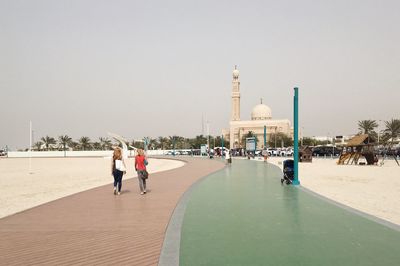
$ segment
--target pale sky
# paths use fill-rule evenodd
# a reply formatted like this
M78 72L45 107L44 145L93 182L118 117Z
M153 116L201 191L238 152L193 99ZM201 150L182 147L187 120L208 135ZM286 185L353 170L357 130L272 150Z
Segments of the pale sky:
M232 71L235 64L239 66L241 86L241 119L250 119L251 110L261 97L272 110L273 119L292 119L293 86L300 87L300 123L306 136L351 134L357 132L357 121L365 119L386 120L400 117L400 0L276 1L187 1L142 1L58 0L36 1L0 0L0 96L1 102L0 125L0 147L23 148L29 146L29 120L33 122L35 141L46 135L56 137L64 133L76 139L86 135L94 140L112 131L129 139L173 135L192 137L201 133L202 114L209 121L211 134L215 135L228 126L231 108Z

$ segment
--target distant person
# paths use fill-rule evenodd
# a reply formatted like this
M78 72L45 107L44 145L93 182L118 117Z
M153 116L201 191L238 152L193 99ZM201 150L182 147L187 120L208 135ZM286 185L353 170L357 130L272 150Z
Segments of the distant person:
M232 159L230 155L230 151L226 151L225 156L225 157L227 164L231 164L232 163Z
M268 155L268 151L267 150L263 150L262 153L264 160L264 161L266 164L269 156Z
M142 149L138 149L137 152L138 153L135 157L135 170L136 170L138 174L138 178L139 186L141 192L139 193L142 195L146 193L146 180L148 177L148 173L146 167L146 166L148 163L145 155L143 150Z
M121 148L117 147L114 150L112 161L112 174L114 178L114 195L119 195L121 194L122 182L122 178L123 176L126 172L126 167L125 163L123 159L122 152Z

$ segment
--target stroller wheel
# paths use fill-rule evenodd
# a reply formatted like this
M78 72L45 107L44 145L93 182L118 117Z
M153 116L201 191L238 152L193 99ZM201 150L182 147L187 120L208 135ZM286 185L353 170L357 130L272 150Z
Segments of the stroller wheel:
M283 185L284 179L279 180L281 181L281 185L282 183Z

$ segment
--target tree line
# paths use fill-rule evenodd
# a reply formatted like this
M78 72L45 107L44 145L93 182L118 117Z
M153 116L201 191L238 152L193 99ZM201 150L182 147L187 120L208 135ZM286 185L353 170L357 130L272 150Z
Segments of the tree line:
M43 137L38 141L34 143L32 148L37 151L44 151L57 150L61 151L70 150L82 151L91 150L111 150L113 147L122 145L120 143L114 142L108 138L101 137L97 140L93 141L87 136L83 136L76 140L74 140L67 135L62 135L57 138L47 136ZM200 149L201 145L205 144L208 142L211 148L218 147L222 144L222 136L210 136L207 142L207 136L199 135L193 138L187 138L175 135L174 136L153 138L146 138L148 141L147 148L152 150L163 149L161 150L176 149ZM143 150L145 144L143 140L134 140L127 142L128 146L132 146L136 148L142 148ZM223 142L224 146L229 146L229 141L224 140Z
M385 128L378 131L378 122L375 120L362 120L358 121L358 134L368 134L371 140L375 142L380 145L384 146L397 144L400 137L400 119L392 119L387 121L383 121ZM332 141L326 140L322 141L307 137L304 137L302 141L303 141L303 145L315 146L319 145L334 144L330 142Z
M375 140L378 144L387 145L392 145L397 143L400 136L400 119L392 119L388 121L384 121L385 128L382 130L375 130L378 128L378 124L376 120L364 120L358 121L358 129L360 134L367 134Z
M84 136L74 140L67 135L62 135L57 138L46 136L41 138L40 141L35 142L32 148L37 151L60 150L75 150L79 151L92 150L111 150L113 146L119 146L119 143L115 143L108 138L101 137L97 140L93 141L88 137ZM218 147L222 145L222 136L210 136L207 141L207 136L201 135L190 138L175 135L167 137L161 136L157 138L148 138L148 149L158 150L159 149L165 150L172 149L200 149L201 145L209 143L210 148ZM388 121L384 121L385 128L377 132L378 124L376 120L362 120L358 121L358 134L367 134L382 145L395 145L400 137L400 119L392 119ZM268 147L283 147L293 146L293 139L282 133L271 134L267 143ZM305 137L299 141L304 145L308 145L313 146L330 144L328 140L322 141L307 137ZM133 140L127 144L136 148L144 148L144 141ZM245 147L246 138L255 136L254 132L250 131L242 136L240 146ZM224 147L229 147L229 141L223 140Z

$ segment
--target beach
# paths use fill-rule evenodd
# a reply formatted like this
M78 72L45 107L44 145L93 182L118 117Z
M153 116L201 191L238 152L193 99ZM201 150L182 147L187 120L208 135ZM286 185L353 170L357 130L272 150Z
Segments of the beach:
M73 194L100 186L110 184L110 193L112 193L112 185L113 179L110 168L110 158L33 158L31 162L31 174L30 174L28 158L9 158L0 160L0 218ZM383 166L337 165L337 159L319 159L313 158L313 163L299 163L299 179L302 186L316 193L342 204L393 223L400 225L400 207L398 203L400 199L400 167L392 160L387 160ZM183 161L163 159L156 159L150 158L148 169L150 174L183 166ZM127 159L127 173L122 180L137 177L136 173L133 168L133 159ZM268 161L282 168L282 161L286 158L272 157ZM128 190L135 192L139 187L122 187L122 194Z
M111 174L111 158L106 158L99 157L95 158L32 158L30 167L29 158L0 158L0 218L55 200L70 195L104 185L110 184L110 193L112 193L113 187L113 178ZM150 174L157 172L169 170L183 166L185 162L174 160L150 158L148 168ZM123 176L123 180L137 177L133 164L133 159L131 158L126 160L127 170L127 174ZM122 195L128 189L132 192L140 191L138 186L126 188L123 184L122 191Z
M313 158L313 163L299 163L299 179L302 186L316 193L335 201L350 207L393 223L400 225L400 168L394 160L386 160L384 166L352 165L336 165L337 159L319 159ZM282 168L282 162L285 158L275 157L270 157L269 162L277 165Z

